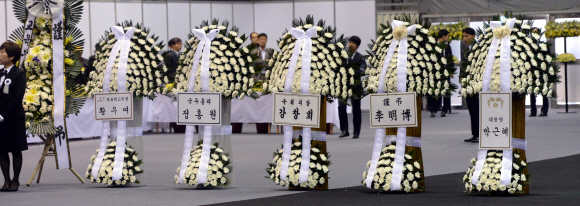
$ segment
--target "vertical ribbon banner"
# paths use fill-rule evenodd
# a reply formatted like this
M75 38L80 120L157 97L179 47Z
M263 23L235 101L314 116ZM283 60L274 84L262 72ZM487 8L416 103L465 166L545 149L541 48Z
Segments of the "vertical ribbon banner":
M106 66L103 81L103 93L110 92L110 83L113 69L117 55L120 53L118 66L117 79L117 92L126 92L126 73L127 61L130 50L131 39L136 28L130 28L125 34L122 27L118 26L113 26L111 28L117 40L112 49ZM112 180L115 181L121 179L124 158L126 135L127 135L126 126L126 121L117 121L117 142L116 146ZM91 171L92 176L96 178L101 169L106 169L100 167L105 154L108 141L108 137L110 132L110 121L102 121L102 133L99 150Z
M317 32L316 27L312 27L305 32L301 29L295 28L290 29L290 34L297 39L294 47L292 53L290 60L284 87L284 93L292 93L292 84L294 77L297 62L300 55L300 50L303 49L302 53L301 76L301 93L305 94L309 94L310 78L310 70L312 43L311 38L317 37ZM303 128L302 155L302 160L300 168L299 182L301 183L308 180L309 166L310 162L311 132L311 128ZM281 180L287 181L287 172L290 159L293 131L293 126L284 126L284 135L283 150L280 176Z
M25 68L24 66L24 62L28 52L29 45L32 40L33 29L34 27L35 21L35 17L33 14L29 13L26 20L24 27L24 35L22 39L21 57L20 58L19 63L19 68Z
M511 60L511 52L510 37L511 31L517 19L513 18L506 20L506 24L502 26L501 21L493 21L489 23L493 31L493 38L486 59L485 69L483 75L482 88L482 92L486 92L490 90L491 79L492 75L493 65L495 61L495 57L498 49L500 49L500 91L511 91L510 87L511 67L510 58ZM503 150L502 165L501 170L500 185L504 186L511 184L512 168L513 159L512 158L513 153L512 150ZM484 164L488 150L479 150L475 169L471 178L471 183L475 185L478 183L480 174Z
M192 32L200 41L196 49L193 62L191 67L187 90L189 92L193 92L194 90L197 72L200 61L200 57L202 58L202 73L204 73L202 77L202 91L206 92L209 91L209 66L211 42L217 35L220 29L213 29L206 35L204 29L193 29ZM206 161L201 163L198 172L198 184L204 184L207 180L207 171L211 146L211 139L212 131L211 126L204 126L204 135L202 151L202 159ZM187 125L186 129L184 145L178 181L182 185L184 182L184 177L193 144L194 132L194 125ZM202 166L205 168L202 171ZM203 177L199 176L202 173ZM202 178L203 178L203 182L201 182Z
M57 169L66 169L70 168L70 161L68 147L68 138L66 138L65 107L65 91L64 68L64 30L63 13L54 14L52 21L52 41L53 57L52 61L53 65L53 90L54 100L53 115L54 125L57 129L55 136L55 144L56 148L55 152L57 161Z
M404 22L396 20L393 20L392 24L393 30L394 40L389 46L383 64L379 79L379 83L377 93L385 93L385 77L390 63L398 44L399 47L397 61L397 92L407 92L407 51L408 47L407 36L415 34L416 26L414 25L407 27L404 26ZM397 131L395 157L391 182L391 191L400 190L401 186L401 177L403 168L405 151L405 147L407 140L406 131L406 127L398 127ZM376 130L371 163L365 182L367 187L371 188L374 175L375 175L377 166L385 136L385 129L381 128Z

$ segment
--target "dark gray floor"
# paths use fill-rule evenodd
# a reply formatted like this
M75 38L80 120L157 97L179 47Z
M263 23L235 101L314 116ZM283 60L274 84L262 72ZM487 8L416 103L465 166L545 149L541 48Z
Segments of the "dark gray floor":
M300 193L296 191L289 191L264 178L265 173L264 169L271 160L272 151L281 147L283 136L279 134L254 135L255 125L244 125L244 134L235 134L232 138L234 154L234 171L236 188L209 190L194 189L174 184L173 179L181 157L184 138L184 134L147 134L143 137L145 148L145 163L143 167L147 175L146 187L108 188L95 184L82 184L67 170L56 171L53 157L47 159L40 184L34 184L30 187L22 186L19 192L10 194L0 192L0 205L111 205L115 204L130 205L166 205L187 204L192 205L222 203ZM444 118L429 118L427 113L423 112L423 155L425 162L425 172L427 176L457 173L465 171L469 164L469 160L477 154L477 144L464 143L463 139L470 137L468 110L453 110L458 114L451 114ZM557 114L557 110L551 110L548 117L539 117L527 118L526 127L528 146L527 154L530 162L579 154L580 114ZM338 139L338 128L334 130L335 134L328 136L328 149L332 156L330 189L347 188L359 185L367 162L370 158L373 145L374 129L368 128L369 113L363 113L363 128L360 139L354 140L349 138ZM90 157L94 154L99 144L98 138L89 140L75 141L70 142L73 167L84 176ZM24 152L24 164L20 182L25 185L41 155L42 145L32 145L29 150ZM462 185L458 176L457 180L450 181L450 187L439 190L445 193L458 193ZM531 178L536 178L534 168L530 167ZM532 183L532 188L539 186ZM551 177L558 175L555 171Z
M445 206L452 205L509 205L513 206L520 205L526 206L537 205L578 205L580 200L580 180L577 173L580 169L580 154L566 157L540 161L531 163L528 168L535 173L530 180L530 195L522 196L507 196L491 197L484 195L468 195L463 192L463 188L459 186L464 173L456 173L426 177L426 192L411 194L386 194L361 186L336 189L325 191L312 191L296 194L225 203L216 205L298 205L303 202L309 205L384 205L388 203L396 203L396 205L441 205Z

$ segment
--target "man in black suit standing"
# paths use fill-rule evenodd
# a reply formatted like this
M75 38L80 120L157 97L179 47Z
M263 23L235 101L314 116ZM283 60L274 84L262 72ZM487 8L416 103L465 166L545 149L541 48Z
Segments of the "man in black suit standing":
M94 68L93 64L95 60L95 55L93 54L87 59L81 57L81 63L82 65L81 74L77 75L77 77L75 79L78 84L81 84L86 85L90 76L90 73L95 70L95 66ZM81 54L80 56L82 56L82 54L83 50L79 49L81 48L79 47L76 49L79 50ZM95 49L99 44L98 42L95 46Z
M23 98L25 94L27 81L26 71L20 68L16 65L21 55L21 49L18 44L11 42L5 42L0 47L0 65L5 66L0 71L0 167L4 177L5 182L0 189L1 192L11 192L18 191L19 184L19 177L23 161L22 152L28 149L26 136L25 115L23 104ZM13 165L13 178L10 180L10 164L9 153L12 153Z
M466 101L468 109L470 115L471 125L472 137L463 141L467 142L478 143L479 141L479 95L466 96ZM462 53L462 61L467 62L468 60L468 52L470 51L475 40L475 30L469 27L462 30L462 34L463 33L461 45Z
M448 111L450 111L451 105L451 101L450 97L442 97L436 98L431 95L427 96L428 108L431 113L431 117L435 117L437 111L441 110L441 117L445 117ZM449 45L449 30L443 29L438 32L437 36L439 44L443 47L442 53L438 55L439 58L443 57L452 56L451 48ZM451 67L454 62L450 62L444 67ZM443 108L441 108L441 103L443 99Z
M346 68L354 67L353 68L355 72L354 79L358 84L356 87L357 90L362 90L361 77L364 73L365 62L363 58L363 55L358 52L357 51L361 43L361 39L357 36L353 36L349 38L347 50L348 58L342 65ZM359 138L361 127L361 100L356 98L351 98L354 131L353 132L353 139ZM339 108L338 106L339 113L340 127L342 134L338 137L341 138L349 136L348 127L347 105L345 102L339 102Z
M168 45L170 49L170 51L166 54L170 57L165 61L165 63L168 68L167 73L166 73L170 80L175 80L176 70L179 64L180 52L182 48L182 43L181 39L177 38L173 38L169 41Z
M259 81L264 80L266 71L270 68L268 68L268 63L270 59L270 57L267 52L267 48L266 46L268 38L266 33L261 33L258 35L258 39L256 43L257 47L249 53L253 54L252 55L256 54L259 58L252 64L257 65L262 67L261 73L254 74L253 77L256 81Z

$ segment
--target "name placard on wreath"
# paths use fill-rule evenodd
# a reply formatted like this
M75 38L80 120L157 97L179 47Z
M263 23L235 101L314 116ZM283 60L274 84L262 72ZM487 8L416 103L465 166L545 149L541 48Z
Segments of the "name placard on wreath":
M110 93L98 93L94 95L95 107L95 119L98 121L108 121L129 120L133 120L133 96L131 92L112 92Z
M275 93L274 93L274 98L273 105L274 103L273 124L278 125L319 128L320 126L320 105L321 97L320 95L306 94Z
M221 113L222 104L221 99L221 93L217 92L181 92L177 94L178 108L178 120L177 124L182 125L221 125L222 122Z
M480 92L480 140L479 149L496 150L511 150L512 146L511 142L512 138L512 133L511 129L512 125L512 96L511 92Z
M370 116L371 128L384 128L407 127L417 127L418 123L417 119L416 92L403 92L401 93L390 93L370 94Z

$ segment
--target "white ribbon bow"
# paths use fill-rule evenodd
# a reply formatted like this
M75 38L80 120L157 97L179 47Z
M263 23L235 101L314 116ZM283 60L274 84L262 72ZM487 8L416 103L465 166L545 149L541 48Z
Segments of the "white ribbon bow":
M297 62L300 55L300 50L303 49L302 53L301 76L301 93L305 94L309 94L311 67L310 69L312 50L312 42L311 38L317 37L317 31L315 26L305 31L297 28L292 28L289 33L297 40L291 56L284 87L284 92L288 93L292 93L292 84L294 77ZM307 181L308 177L310 159L311 135L311 128L307 127L303 127L302 144L302 159L299 180L300 183ZM284 126L284 138L282 160L280 176L282 180L286 181L292 142L293 126Z
M509 37L511 33L511 29L508 25L500 26L495 25L495 29L494 26L492 26L493 30L493 35L495 39L502 39L502 38L507 36Z
M113 26L111 29L117 40L112 49L106 66L103 82L103 93L110 92L110 83L112 74L112 70L118 53L120 53L117 76L117 92L122 92L126 91L126 73L127 61L130 50L131 39L136 28L129 28L125 34L122 27L118 26ZM124 159L125 145L127 132L126 129L126 121L117 121L117 137L112 180L114 181L122 179L122 171ZM97 178L100 168L107 146L110 127L109 121L102 121L102 133L99 151L93 165L91 173L94 178Z
M502 26L501 21L493 21L489 23L493 31L494 38L490 46L487 56L485 68L483 75L482 92L486 92L490 90L491 75L495 59L495 55L501 43L500 56L500 91L511 91L510 87L511 75L510 71L511 67L510 61L511 57L511 52L510 37L511 31L516 21L515 17L506 21L506 25ZM511 184L512 168L513 159L512 158L513 153L512 150L503 150L502 164L500 181L500 185L504 186ZM479 150L476 164L474 172L471 178L471 183L475 185L478 183L482 168L485 161L488 150Z
M207 93L209 90L209 66L211 42L216 37L219 32L219 29L213 29L206 35L204 29L193 29L192 32L200 41L195 51L194 60L191 66L187 90L189 92L193 92L195 86L196 76L199 65L200 57L202 57L201 83L202 91ZM207 182L207 170L211 146L212 126L204 126L204 134L200 166L198 172L198 185ZM185 172L188 164L193 143L194 133L194 125L186 125L186 134L182 156L182 160L179 174L178 183L183 184Z
M385 76L397 45L399 46L397 64L397 92L406 92L407 74L407 50L408 48L407 35L415 35L416 25L405 27L403 21L393 20L392 24L394 40L389 46L383 65L379 79L379 84L377 93L385 93ZM401 186L401 178L404 161L405 147L406 139L407 139L405 127L399 127L397 131L395 157L391 182L391 191L400 190ZM385 129L377 129L375 133L375 138L370 166L365 181L367 187L371 188L383 144L385 135Z
M27 0L26 7L29 13L37 17L50 18L61 13L64 6L65 5L64 0Z

